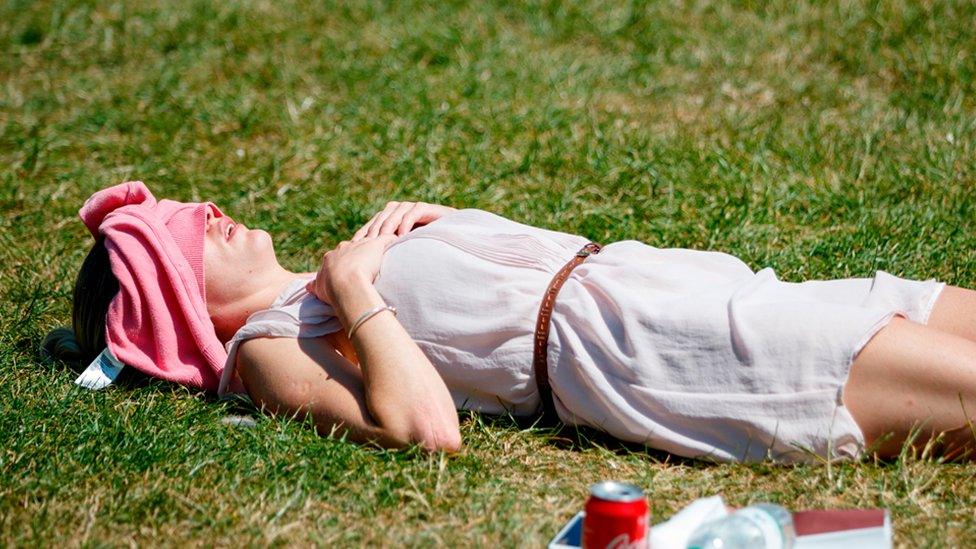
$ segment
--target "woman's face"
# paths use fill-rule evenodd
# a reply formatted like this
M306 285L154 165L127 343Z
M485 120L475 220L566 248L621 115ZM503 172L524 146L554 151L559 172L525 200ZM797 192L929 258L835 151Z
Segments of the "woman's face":
M252 291L255 284L261 284L263 273L272 273L278 265L270 235L265 231L258 229L249 229L242 224L223 214L217 209L208 205L204 250L204 263L205 289L208 303L229 303Z

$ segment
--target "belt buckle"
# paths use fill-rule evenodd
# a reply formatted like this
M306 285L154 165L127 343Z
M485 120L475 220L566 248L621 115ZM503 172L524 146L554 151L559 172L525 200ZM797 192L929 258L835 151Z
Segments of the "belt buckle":
M584 258L593 253L596 253L596 247L593 243L589 243L583 247L580 251L578 251L575 255L579 257L584 257Z

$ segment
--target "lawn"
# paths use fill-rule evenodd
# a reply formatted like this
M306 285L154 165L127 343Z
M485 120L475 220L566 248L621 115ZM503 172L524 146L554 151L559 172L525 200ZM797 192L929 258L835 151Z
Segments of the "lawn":
M207 395L160 383L92 392L74 387L69 369L39 359L36 347L50 328L70 323L72 282L92 240L76 214L83 200L96 190L125 180L143 179L159 197L214 201L225 211L273 234L280 263L291 270L315 270L322 253L348 237L389 200L417 200L484 209L524 223L586 236L601 243L635 238L656 246L722 250L757 268L772 267L785 281L871 276L877 271L976 287L976 2L701 2L361 3L241 1L211 2L8 2L0 4L0 526L0 545L357 545L540 546L583 505L589 484L604 479L628 480L646 489L656 522L698 497L720 493L733 505L769 500L798 508L859 506L891 509L898 546L959 545L976 538L976 466L919 458L824 465L708 464L614 442L589 431L542 429L503 417L463 414L464 450L453 456L375 450L316 435L304 424L258 416L254 429L226 425L223 416L247 411Z

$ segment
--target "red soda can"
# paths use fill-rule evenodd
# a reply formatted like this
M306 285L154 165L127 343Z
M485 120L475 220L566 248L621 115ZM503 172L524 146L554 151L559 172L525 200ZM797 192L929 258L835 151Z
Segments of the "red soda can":
M586 502L583 523L582 545L583 549L649 549L648 527L649 523L649 513L647 501L641 489L633 484L610 481L591 485L590 495Z

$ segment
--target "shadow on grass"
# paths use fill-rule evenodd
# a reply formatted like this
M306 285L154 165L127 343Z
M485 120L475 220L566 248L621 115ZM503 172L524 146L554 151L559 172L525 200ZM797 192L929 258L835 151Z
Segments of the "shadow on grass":
M231 394L221 398L215 394L187 387L178 383L164 380L150 376L130 366L123 369L112 383L118 389L130 393L129 398L136 400L153 394L172 397L192 396L208 404L224 403L227 407L226 413L240 415L258 415L262 413L246 395ZM34 356L38 366L44 371L54 374L66 373L73 378L81 374L87 368L87 362L69 362L51 357L41 346L31 345L36 352Z
M529 417L517 417L510 415L491 415L469 410L462 410L458 412L462 422L471 421L487 428L521 432L529 436L542 439L548 444L556 449L579 452L594 449L618 456L632 456L637 455L648 458L655 462L665 464L694 466L699 467L703 466L718 465L717 461L681 457L637 443L622 441L604 432L588 427L569 425L562 423L545 423L537 418Z
M678 456L637 443L623 441L596 429L543 420L535 417L517 417L510 414L496 415L485 414L470 410L458 410L461 423L472 422L476 428L503 430L542 440L552 447L560 450L578 452L595 449L618 456L640 456L661 464L693 466L697 467L723 465L720 461L703 458L689 458ZM130 398L136 401L153 394L174 397L192 396L205 403L224 405L226 414L256 417L265 415L245 394L229 394L221 398L213 393L192 389L177 383L151 377L129 366L123 370L113 384L121 390L131 393ZM910 462L945 463L966 463L974 461L972 448L954 446L945 442L943 433L930 438L922 436L922 426L916 426L904 442L899 454L883 457L874 452L888 439L884 437L865 449L865 458L862 462L884 467L901 467ZM48 356L42 351L34 354L39 365L51 373L68 371L77 376L87 365L66 363ZM976 440L976 427L969 423L967 426Z
M463 422L471 420L484 427L496 429L513 430L530 437L539 437L554 448L569 451L582 451L595 448L618 456L641 455L659 463L699 465L714 463L706 460L679 457L638 443L624 442L596 429L559 423L543 423L536 417L521 418L510 415L490 415L468 410L459 410L459 419ZM195 390L174 382L170 382L149 376L131 367L126 367L113 383L117 388L132 393L129 397L135 400L155 394L173 397L191 396L209 404L220 404L225 406L225 414L256 417L264 414L247 395L229 394L220 398L214 393ZM32 346L36 350L35 357L42 366L52 372L68 370L77 376L87 367L87 363L68 363L51 357L36 343Z

